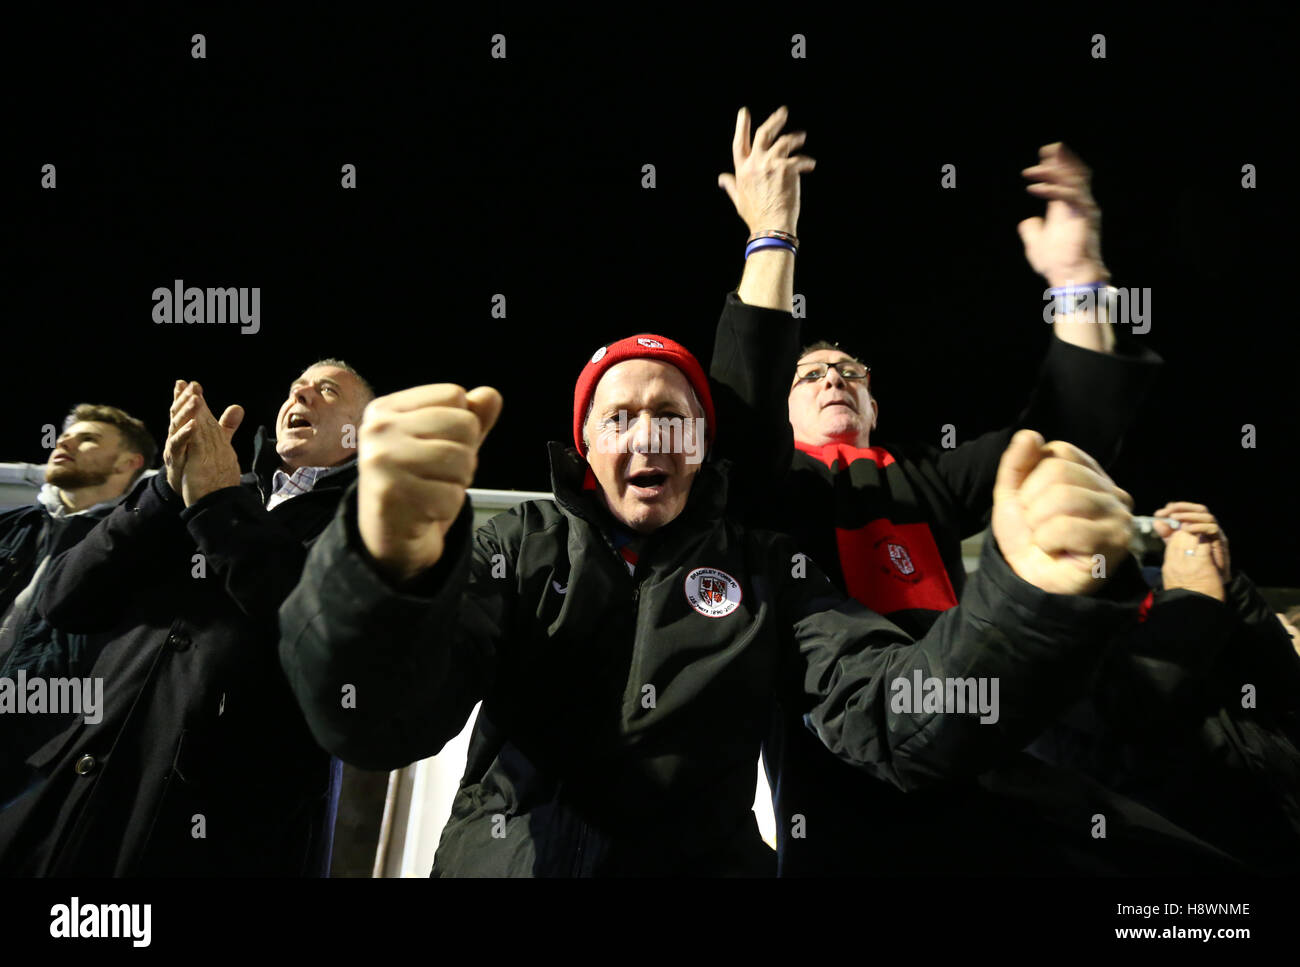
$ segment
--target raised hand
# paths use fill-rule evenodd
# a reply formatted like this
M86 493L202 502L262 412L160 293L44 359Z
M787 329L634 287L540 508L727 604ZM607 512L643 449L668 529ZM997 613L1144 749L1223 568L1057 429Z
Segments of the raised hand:
M227 407L219 421L213 416L202 394L202 386L194 381L182 387L182 381L177 381L168 436L164 449L165 460L172 460L167 466L169 484L180 492L188 507L215 490L239 485L240 475L237 455L230 440L244 418L243 408L237 404ZM179 480L173 481L174 463L179 463Z
M1115 485L1090 455L1063 440L1046 443L1037 431L1019 430L1002 456L995 483L992 532L1005 559L1019 577L1049 593L1078 594L1099 590L1127 554L1132 528L1132 497Z
M1090 191L1091 171L1063 144L1058 142L1040 147L1040 163L1023 170L1022 175L1034 182L1027 186L1028 193L1048 200L1045 217L1033 217L1019 223L1018 228L1029 264L1054 287L1107 280L1111 277L1101 257L1101 212Z
M496 389L482 386L468 392L455 384L431 384L408 389L373 400L366 409L358 433L358 525L363 542L380 569L397 581L406 581L435 564L442 557L445 535L461 510L476 469L478 450L499 416L504 401Z
M176 380L173 389L173 402L170 409L169 424L163 454L163 460L167 482L174 492L180 495L182 487L181 481L186 450L183 444L176 443L173 438L178 426L176 419L178 410L182 404L182 395L191 384L184 380Z
M720 173L718 183L727 193L751 232L775 230L795 234L800 208L800 174L814 169L815 159L791 153L803 145L807 133L797 132L778 136L788 117L788 108L780 107L754 133L752 144L750 135L751 119L747 108L740 108L732 145L734 173Z

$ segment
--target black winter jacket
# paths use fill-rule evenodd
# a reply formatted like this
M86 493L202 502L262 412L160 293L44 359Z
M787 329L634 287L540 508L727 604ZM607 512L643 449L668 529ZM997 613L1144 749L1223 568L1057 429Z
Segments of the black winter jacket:
M265 510L272 472L279 464L272 436L264 428L258 436L253 469L237 486L214 491L187 509L161 473L138 484L122 503L75 547L52 562L36 606L54 626L75 633L99 635L105 639L88 674L104 678L104 721L92 726L79 717L27 759L40 780L0 815L0 872L12 875L321 875L325 870L337 771L309 734L280 670L276 654L278 607L298 579L310 545L328 522L356 472L354 466L322 479L312 491Z
M1225 588L1225 602L1186 589L1156 590L1144 618L1107 657L1093 692L1032 744L1030 752L1056 765L1074 768L1139 802L1223 850L1253 872L1296 874L1300 865L1300 661L1283 627L1245 574L1237 571Z
M866 773L906 789L973 772L1021 744L1073 699L1109 636L1133 621L1144 587L1135 570L1097 597L1048 595L1016 577L990 540L980 574L968 584L964 607L942 617L919 644L886 620L843 597L787 537L740 526L724 514L726 467L703 463L683 514L650 536L631 575L609 538L610 517L583 482L586 465L574 450L550 444L554 501L527 502L471 532L468 505L448 534L444 558L412 584L396 589L376 570L359 537L352 493L309 557L302 581L282 607L281 659L313 732L326 748L362 768L392 768L435 754L462 729L475 701L483 701L471 738L467 768L436 856L433 875L546 876L645 874L767 874L775 871L771 852L761 842L751 808L755 763L776 699L799 711L827 750ZM1001 717L986 725L974 714L894 710L894 680L922 677L998 677ZM355 708L339 700L351 686Z

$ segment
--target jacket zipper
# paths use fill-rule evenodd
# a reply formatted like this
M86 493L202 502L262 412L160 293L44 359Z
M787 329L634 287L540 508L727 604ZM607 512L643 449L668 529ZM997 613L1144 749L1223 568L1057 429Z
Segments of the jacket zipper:
M634 606L639 605L640 582L635 575L635 571L627 572L627 563L603 529L598 529L604 544L616 560L619 570L626 573L631 584L631 600ZM588 825L580 820L578 841L574 854L571 870L572 877L580 877L584 875L583 864L586 840L588 836ZM634 615L634 629L636 619Z

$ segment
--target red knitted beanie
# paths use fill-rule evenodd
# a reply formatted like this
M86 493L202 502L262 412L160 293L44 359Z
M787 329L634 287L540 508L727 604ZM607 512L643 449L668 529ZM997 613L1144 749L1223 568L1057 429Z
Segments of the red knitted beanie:
M707 376L696 358L682 345L666 337L650 334L640 334L623 339L597 350L581 372L575 388L573 424L575 447L585 456L582 440L582 429L588 406L600 379L609 368L623 361L640 358L658 360L674 366L686 377L702 404L707 425L707 440L711 443L716 434L714 407Z

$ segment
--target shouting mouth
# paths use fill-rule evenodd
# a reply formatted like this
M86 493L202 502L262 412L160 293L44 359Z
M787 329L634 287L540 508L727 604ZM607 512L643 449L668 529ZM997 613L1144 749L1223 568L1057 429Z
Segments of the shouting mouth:
M298 431L307 432L312 430L313 426L309 418L299 413L289 414L289 416L286 421L286 430L290 432Z
M666 490L669 475L665 471L647 468L630 473L627 478L629 490L634 496L643 499L652 499L662 495Z

